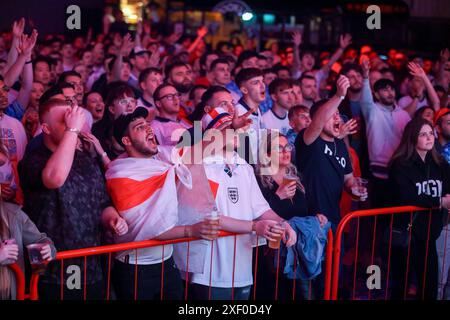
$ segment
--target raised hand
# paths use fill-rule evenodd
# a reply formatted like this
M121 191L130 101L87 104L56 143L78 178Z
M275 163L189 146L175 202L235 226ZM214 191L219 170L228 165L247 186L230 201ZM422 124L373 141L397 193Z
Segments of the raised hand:
M79 132L83 128L85 121L85 115L82 109L83 108L76 105L73 108L67 109L65 116L65 123L67 128L77 129Z
M295 46L298 47L301 45L302 41L302 35L300 31L296 30L292 32L291 37L292 35L292 40Z
M342 35L340 37L340 47L341 49L345 49L347 47L352 43L352 37L351 35L347 33L348 34Z
M143 27L144 32L146 35L150 35L151 33L151 26L149 22L144 22Z
M150 56L149 61L149 66L152 67L159 67L160 61L160 55L159 50L154 50Z
M136 29L136 34L139 36L141 36L143 32L143 25L142 21L138 21Z
M121 45L119 50L122 56L128 56L133 48L134 44L134 42L132 39L130 34L129 33L124 36L124 37Z
M12 32L14 37L19 38L23 35L24 30L25 26L25 18L22 18L18 21L14 21L12 28Z
M418 77L422 78L426 77L426 74L424 70L418 64L411 62L409 64L408 62L408 67L410 74L416 77Z
M28 36L24 34L20 37L19 43L17 46L17 50L20 55L24 55L28 58L31 58L32 53L34 48L36 44L38 34L36 29L35 28L30 36Z
M337 83L337 88L336 95L340 97L343 96L345 96L347 93L348 88L350 87L350 83L348 78L345 76L342 75L338 78Z
M366 59L363 59L361 63L361 66L363 70L363 76L364 78L368 78L369 77L370 67L370 61L367 57Z
M197 31L197 36L201 38L205 37L206 36L208 32L208 28L205 26L200 27Z
M345 123L341 123L339 130L340 131L339 136L340 140L341 139L349 135L351 135L357 133L358 129L357 131L358 124L356 120L357 119L351 119Z
M253 121L250 119L247 118L256 110L251 109L251 110L240 116L239 117L236 111L234 114L234 115L232 123L234 129L238 129L250 126L251 125Z

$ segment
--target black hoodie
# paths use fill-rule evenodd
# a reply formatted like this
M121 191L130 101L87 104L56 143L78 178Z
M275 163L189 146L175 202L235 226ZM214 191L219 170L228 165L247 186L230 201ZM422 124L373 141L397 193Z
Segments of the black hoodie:
M440 205L440 198L450 193L449 176L449 166L444 160L442 164L438 164L433 160L430 151L423 162L416 151L412 158L407 161L396 160L392 164L389 171L389 181L392 194L392 201L393 205L398 206L412 205L427 208L438 208ZM413 224L413 233L421 239L426 239L428 227L429 214L423 212L415 214L415 218ZM430 239L434 240L438 238L443 225L443 210L433 210L430 233ZM394 226L405 229L410 221L410 214L399 214L394 216Z

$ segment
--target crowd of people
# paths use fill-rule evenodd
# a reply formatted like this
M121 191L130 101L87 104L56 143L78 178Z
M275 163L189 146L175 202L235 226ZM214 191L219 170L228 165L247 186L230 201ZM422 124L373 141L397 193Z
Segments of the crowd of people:
M301 32L294 32L287 47L276 43L259 53L251 42L245 44L221 43L214 48L205 41L208 29L200 27L195 38L175 32L166 36L148 22L139 23L133 36L124 24L107 25L103 33L72 39L58 34L38 35L38 30L25 34L26 22L23 18L14 22L11 31L0 35L0 95L0 298L15 299L15 278L6 265L16 262L25 270L23 245L43 242L42 257L49 261L60 251L152 239L165 240L187 237L198 237L187 250L183 244L160 246L120 252L114 258L112 281L114 296L118 299L160 299L161 268L164 272L164 299L181 299L187 282L191 299L249 299L254 277L255 246L268 243L257 253L262 262L257 297L273 298L274 251L272 245L281 239L283 270L278 289L280 298L287 298L293 291L291 279L298 279L297 298L323 298L323 249L328 228L334 232L344 215L355 209L410 205L434 209L430 215L396 216L393 226L394 236L390 277L391 299L402 299L406 283L413 283L426 299L450 298L449 272L447 236L450 205L450 112L448 94L450 78L450 50L443 49L436 60L391 49L386 58L369 45L355 46L349 33L341 36L335 52L313 52L304 45ZM80 283L86 282L87 299L104 299L106 287L105 263L100 256L67 260L65 264L49 263L39 282L39 299L60 299L62 280L64 299L81 299L83 288L72 290L65 285L70 264L86 268ZM315 261L297 261L299 252L312 249L309 243L319 240L322 250L315 253ZM377 239L382 247L389 223L380 218ZM361 248L370 248L372 240L362 231ZM411 256L403 240L412 227ZM241 234L236 237L218 237L221 230ZM343 253L356 250L347 240ZM407 262L413 272L405 277L404 269ZM346 239L354 239L354 228L346 233ZM183 264L190 250L190 266ZM369 224L360 227L372 230Z

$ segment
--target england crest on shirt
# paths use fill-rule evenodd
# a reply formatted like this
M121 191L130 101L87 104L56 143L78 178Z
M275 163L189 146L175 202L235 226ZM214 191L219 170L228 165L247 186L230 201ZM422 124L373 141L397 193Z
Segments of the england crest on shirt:
M238 188L231 188L231 187L227 189L228 191L228 197L232 203L236 204L237 203L239 199Z

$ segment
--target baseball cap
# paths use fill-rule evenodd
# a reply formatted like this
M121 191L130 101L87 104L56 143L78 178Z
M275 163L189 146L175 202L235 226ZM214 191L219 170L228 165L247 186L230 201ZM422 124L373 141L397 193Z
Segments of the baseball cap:
M139 55L148 54L149 54L150 56L151 52L139 46L137 46L132 50L130 54L130 58L133 58Z
M116 141L123 147L122 138L124 136L127 129L130 123L135 120L139 118L144 118L144 119L148 116L148 112L146 108L142 107L139 107L135 109L133 113L125 114L120 115L114 122L113 127L113 134Z
M435 114L434 123L436 125L439 119L444 116L450 113L450 108L442 108Z
M213 109L209 112L204 114L201 121L202 123L202 127L204 131L211 129L217 129L219 130L231 125L233 118L225 109L221 108L218 107Z

